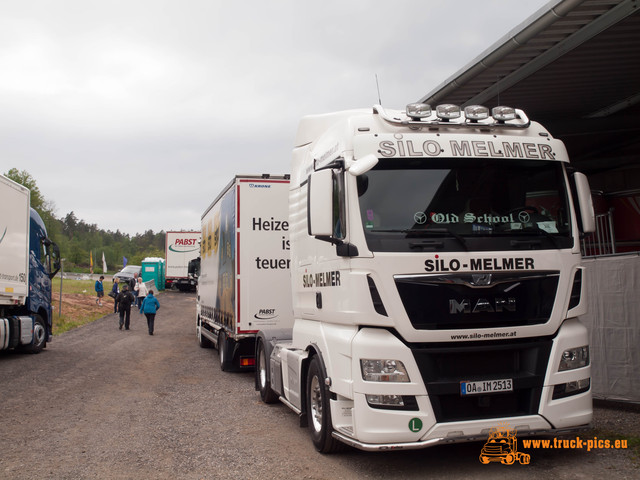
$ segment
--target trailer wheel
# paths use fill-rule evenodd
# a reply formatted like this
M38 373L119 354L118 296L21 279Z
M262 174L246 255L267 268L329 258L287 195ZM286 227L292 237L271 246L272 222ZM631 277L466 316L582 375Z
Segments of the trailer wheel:
M264 345L262 341L258 341L257 349L256 362L257 362L256 369L257 384L259 388L261 400L267 404L275 403L279 398L271 388L271 384L269 376L268 365Z
M229 371L231 368L231 361L229 353L229 347L227 337L224 331L221 330L218 337L218 350L220 363L220 367L222 371Z
M329 393L324 382L326 375L316 355L311 360L307 374L306 391L306 400L307 414L309 421L309 427L312 440L317 450L322 453L331 453L342 449L342 444L331 435L332 431L332 424L329 401Z
M33 338L33 343L25 346L25 351L29 353L36 354L41 352L46 345L47 335L46 327L44 321L41 316L36 314L34 315Z

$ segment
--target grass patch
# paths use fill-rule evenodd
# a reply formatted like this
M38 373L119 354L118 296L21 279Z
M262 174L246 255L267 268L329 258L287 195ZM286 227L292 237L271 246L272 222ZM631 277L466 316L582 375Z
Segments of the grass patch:
M52 284L53 326L53 334L57 335L92 322L112 312L113 300L106 295L103 299L103 303L107 307L100 307L95 304L96 294L94 288L95 280L81 280L63 279L62 284L62 308L60 308L60 277L54 277ZM109 291L112 286L105 283L105 291Z
M85 325L105 316L104 313L83 314L80 316L72 314L68 315L63 314L59 316L57 305L53 315L53 335L58 335L78 327Z
M65 279L62 282L63 288L62 295L70 293L80 294L85 294L88 296L96 297L96 293L94 288L95 282L94 280L83 280ZM59 299L61 278L58 275L52 279L52 295L54 300ZM106 290L110 289L110 284L108 287L106 282L102 282Z

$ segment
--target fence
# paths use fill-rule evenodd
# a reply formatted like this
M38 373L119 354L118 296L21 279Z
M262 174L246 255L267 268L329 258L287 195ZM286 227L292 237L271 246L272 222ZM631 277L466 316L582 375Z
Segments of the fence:
M610 209L607 213L595 215L596 225L596 230L593 234L586 237L582 240L582 253L583 257L591 257L616 254L615 239L615 234L613 224L613 209Z

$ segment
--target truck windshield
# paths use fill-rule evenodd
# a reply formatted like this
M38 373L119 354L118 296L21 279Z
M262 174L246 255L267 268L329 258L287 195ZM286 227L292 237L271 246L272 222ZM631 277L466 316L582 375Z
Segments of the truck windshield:
M361 218L369 249L373 251L414 251L418 250L447 251L483 251L568 248L572 246L571 225L564 172L560 162L548 161L482 159L381 159L375 168L356 179L357 183Z

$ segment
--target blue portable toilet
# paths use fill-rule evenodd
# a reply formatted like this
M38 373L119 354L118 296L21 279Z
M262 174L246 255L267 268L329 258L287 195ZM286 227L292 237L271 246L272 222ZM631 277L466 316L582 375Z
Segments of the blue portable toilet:
M155 289L159 291L164 290L165 286L164 258L148 257L142 261L141 266L142 268L141 275L143 282L147 282L153 280L155 284Z

